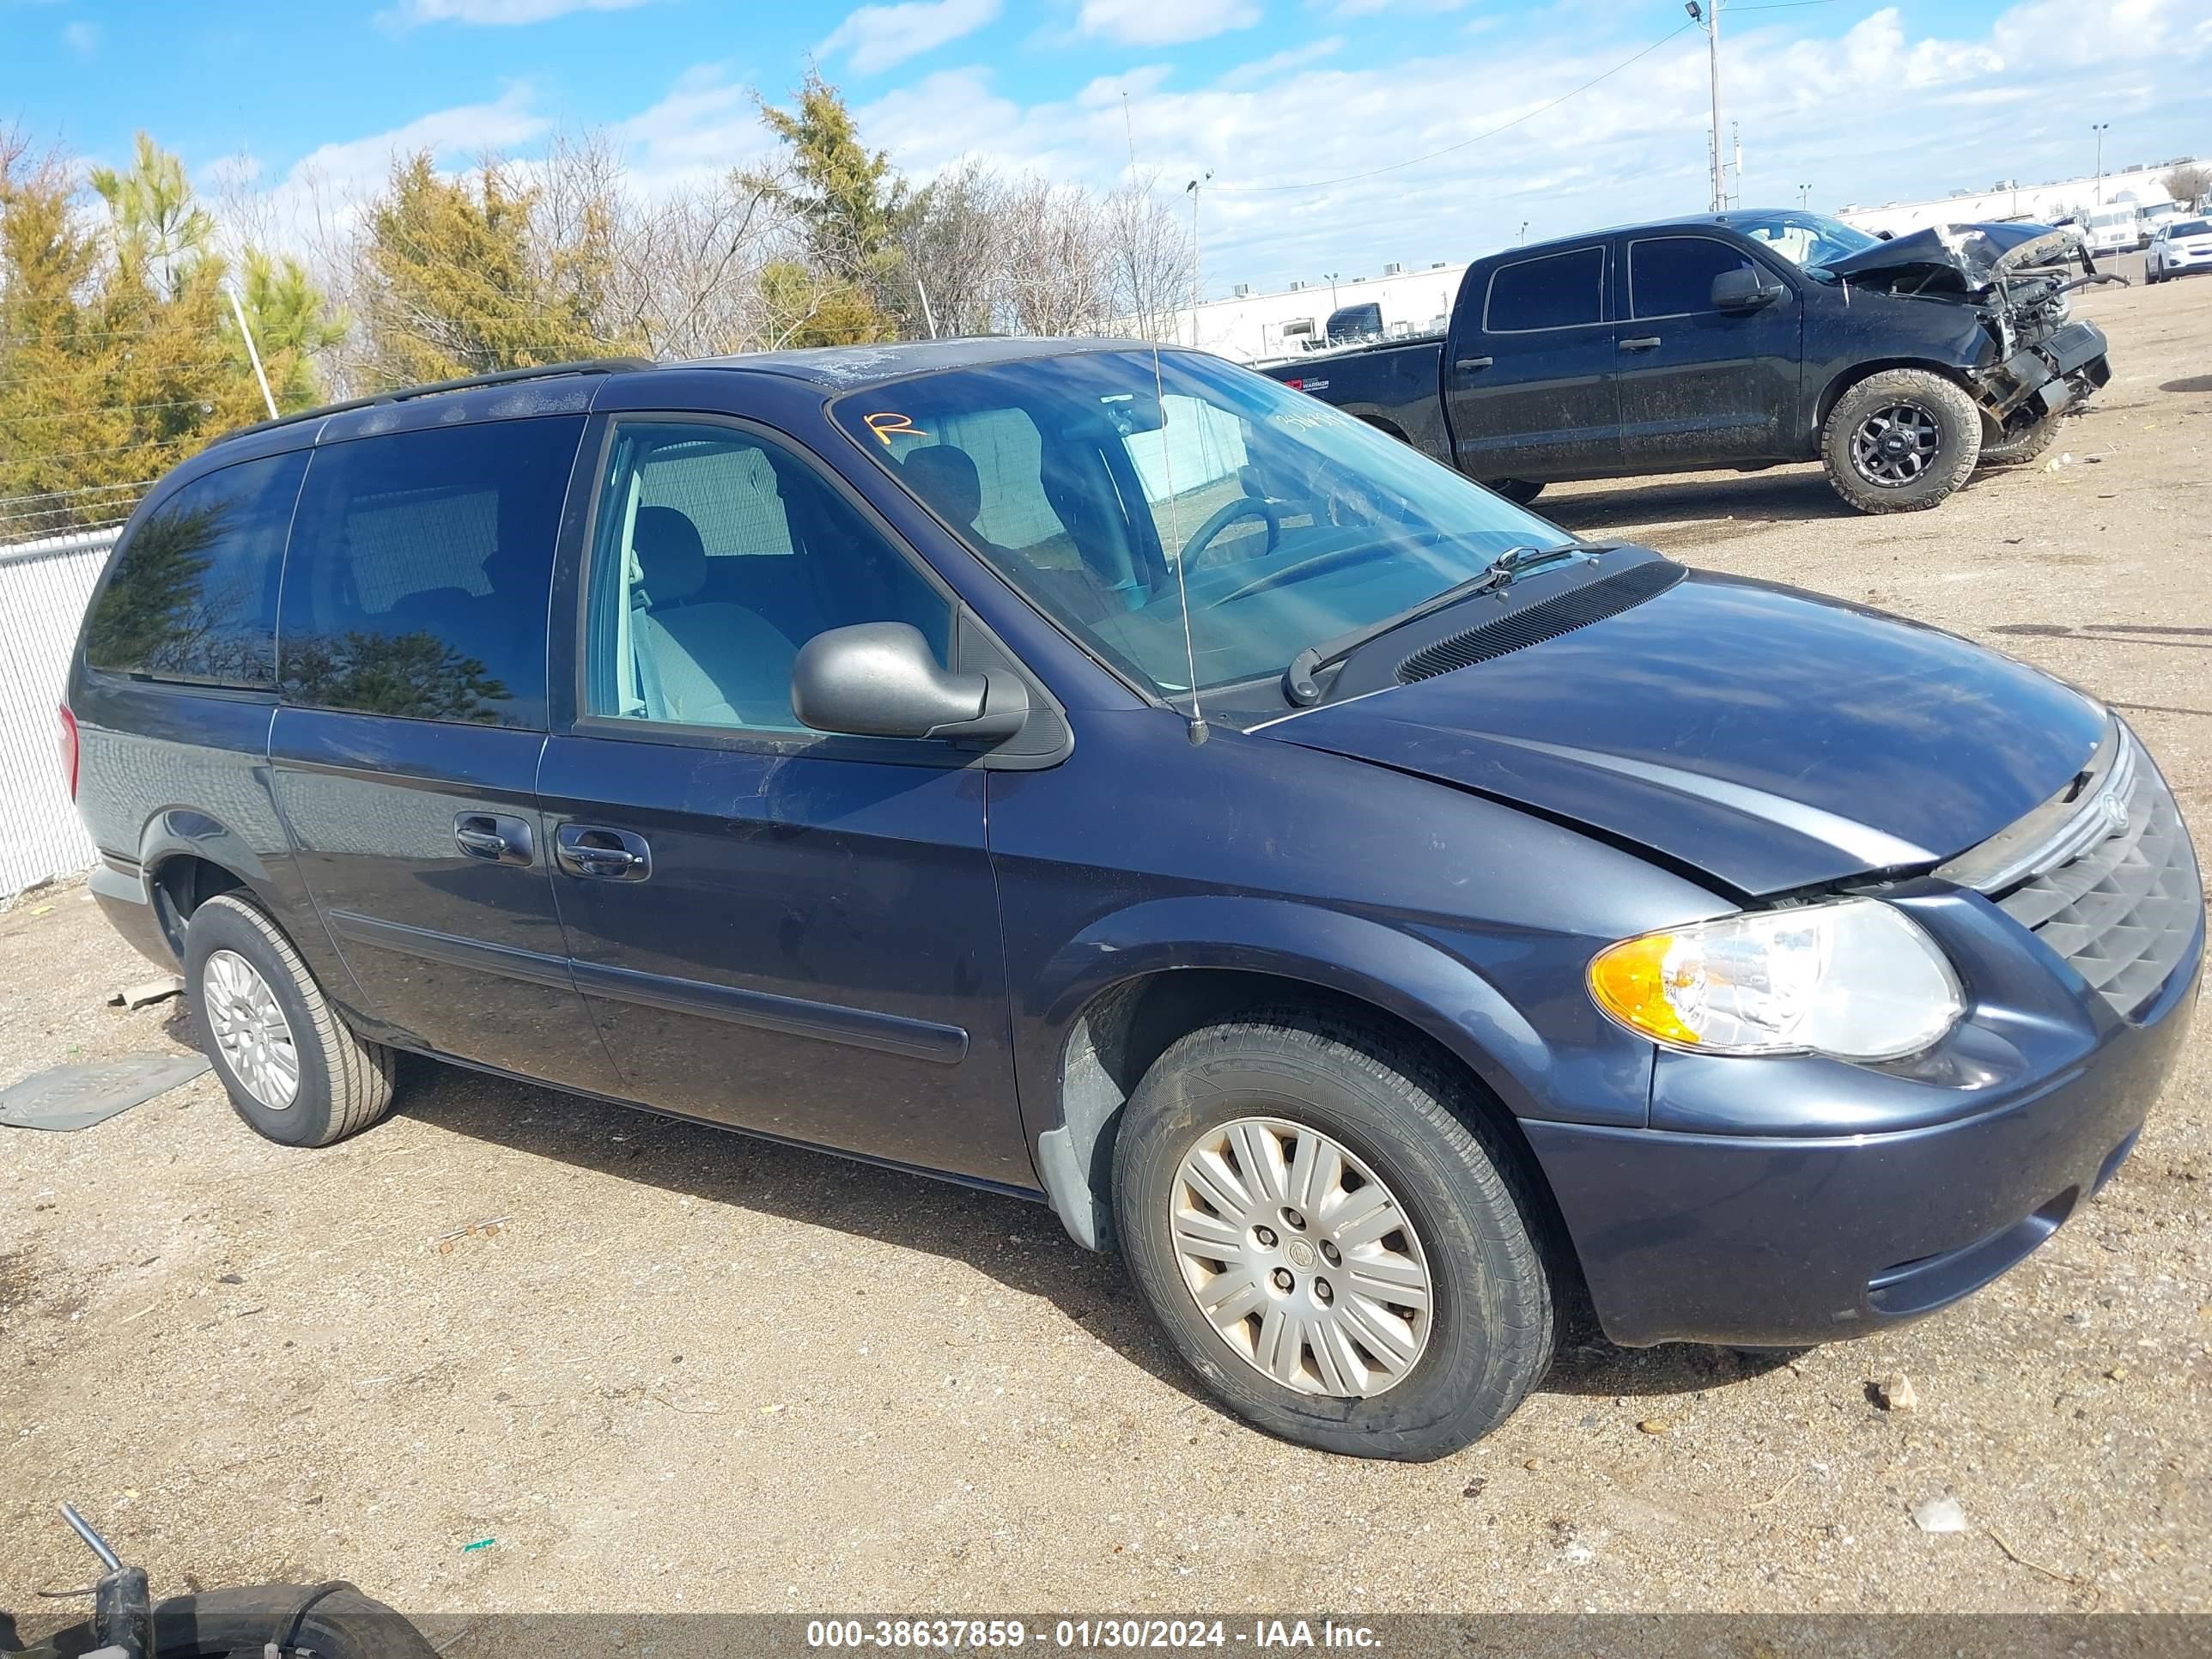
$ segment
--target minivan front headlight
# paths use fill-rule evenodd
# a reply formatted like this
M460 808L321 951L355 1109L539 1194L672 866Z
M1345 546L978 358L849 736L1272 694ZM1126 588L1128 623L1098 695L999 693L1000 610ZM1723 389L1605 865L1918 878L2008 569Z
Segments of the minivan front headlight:
M1603 1012L1633 1031L1679 1050L1726 1054L1771 1054L1815 1052L1848 1060L1887 1060L1922 1051L1941 1038L1958 1021L1965 1006L1956 975L1941 951L1920 927L1895 908L1871 898L1850 899L1747 913L1625 939L1598 952L1587 970L1590 992Z

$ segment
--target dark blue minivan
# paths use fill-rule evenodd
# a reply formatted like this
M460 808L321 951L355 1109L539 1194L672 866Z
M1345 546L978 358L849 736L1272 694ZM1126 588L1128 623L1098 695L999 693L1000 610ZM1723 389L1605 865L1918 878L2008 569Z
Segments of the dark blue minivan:
M1643 548L1579 540L1309 397L1202 355L1126 344L995 340L790 352L669 367L616 361L518 372L347 404L229 435L163 480L134 516L89 611L62 720L80 807L102 852L92 890L133 944L185 972L192 1012L239 1114L276 1140L325 1145L388 1109L396 1048L1043 1200L1084 1247L1117 1249L1176 1346L1228 1407L1267 1430L1331 1451L1419 1460L1453 1450L1501 1422L1546 1370L1559 1307L1587 1302L1613 1340L1789 1346L1867 1333L1951 1303L2021 1261L2119 1167L2176 1057L2204 949L2200 874L2172 793L2127 725L2091 697L1960 639L1802 592L1687 570Z

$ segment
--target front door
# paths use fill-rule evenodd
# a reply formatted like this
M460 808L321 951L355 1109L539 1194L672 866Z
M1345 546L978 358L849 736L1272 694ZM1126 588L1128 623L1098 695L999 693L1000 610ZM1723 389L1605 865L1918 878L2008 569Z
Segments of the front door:
M1705 465L1800 458L1802 434L1797 431L1802 302L1785 278L1725 239L1693 234L1626 239L1627 303L1618 331L1623 448L1628 470L1657 471ZM1715 276L1748 268L1783 289L1783 297L1751 312L1721 312L1709 297Z
M550 877L550 842L537 802L536 775L545 738L546 615L565 494L584 422L581 416L437 427L320 445L313 453L287 560L279 619L280 697L269 736L272 787L305 882L381 1036L561 1085L612 1093L617 1079L570 978Z
M1598 242L1497 265L1456 309L1442 369L1455 457L1461 471L1482 482L1599 476L1619 471L1620 418L1615 382L1615 331L1607 304L1608 245Z
M823 629L864 622L909 622L945 659L953 604L872 517L797 449L757 428L699 416L618 417L606 433L584 599L579 719L550 739L538 779L555 848L554 883L580 988L621 1071L623 1093L647 1104L799 1141L1026 1188L1036 1185L1016 1110L997 898L985 840L985 772L951 744L830 737L802 728L790 710L790 671L796 650Z

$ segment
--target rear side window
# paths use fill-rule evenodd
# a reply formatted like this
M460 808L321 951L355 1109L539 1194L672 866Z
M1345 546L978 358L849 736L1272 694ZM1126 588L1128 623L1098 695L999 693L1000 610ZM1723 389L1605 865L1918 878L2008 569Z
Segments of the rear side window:
M1713 312L1710 289L1715 277L1728 272L1754 268L1749 257L1730 245L1709 237L1668 237L1634 241L1629 250L1629 281L1632 314L1638 318L1654 318Z
M84 655L92 668L149 678L263 690L273 686L278 589L286 538L307 459L305 451L236 465L202 477L176 491L134 529L87 622Z
M1605 252L1601 246L1534 258L1500 267L1492 274L1485 313L1486 332L1525 331L1597 323L1602 320Z
M547 619L552 561L569 472L584 422L577 417L483 423L359 439L317 449L307 471L282 595L280 673L284 700L299 705L400 717L544 728Z

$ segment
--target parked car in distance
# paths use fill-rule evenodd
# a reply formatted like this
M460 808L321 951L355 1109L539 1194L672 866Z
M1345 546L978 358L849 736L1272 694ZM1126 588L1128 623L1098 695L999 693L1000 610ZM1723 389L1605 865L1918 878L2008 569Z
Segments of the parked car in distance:
M1884 240L1811 212L1748 210L1603 232L1498 253L1468 266L1443 340L1389 344L1264 368L1526 504L1552 481L1822 460L1837 494L1858 511L1881 513L1933 507L1965 481L1982 460L2014 465L2040 454L2054 436L2059 413L2109 380L2106 337L2092 323L2067 320L2069 279L2040 267L2079 253L2072 234L2031 225L1949 227Z
M2171 220L2161 226L2154 238L2146 261L2146 283L2154 284L2191 272L2212 270L2212 218L2188 217Z
M185 976L191 1014L240 1116L285 1145L326 1145L389 1109L398 1049L1047 1202L1083 1247L1119 1250L1176 1351L1227 1407L1269 1431L1336 1452L1419 1460L1497 1425L1546 1371L1560 1305L1587 1302L1614 1341L1792 1345L1880 1331L1966 1296L2044 1241L2125 1158L2186 1030L2204 945L2199 871L2172 793L2126 724L2089 696L1963 640L1808 593L1686 569L1643 548L1582 542L1328 406L1209 356L1132 344L999 339L787 352L681 365L592 363L418 389L249 428L217 442L150 490L91 601L61 716L70 783L100 854L90 889L126 939Z
M1381 340L1386 334L1380 303L1371 301L1338 307L1330 313L1325 325L1325 338L1328 344L1340 345Z

